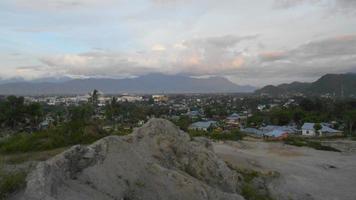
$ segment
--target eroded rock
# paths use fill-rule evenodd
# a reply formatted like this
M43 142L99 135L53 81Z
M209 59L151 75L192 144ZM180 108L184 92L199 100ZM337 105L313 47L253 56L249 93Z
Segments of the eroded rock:
M152 119L141 128L136 130L128 136L112 136L104 138L89 146L74 146L69 150L45 162L41 162L29 176L26 190L23 199L32 200L73 200L83 199L87 200L140 199L154 200L165 199L182 199L186 200L213 199L243 199L240 194L239 174L229 169L224 162L215 155L209 140L201 138L191 140L188 134L184 133L170 122L162 119Z

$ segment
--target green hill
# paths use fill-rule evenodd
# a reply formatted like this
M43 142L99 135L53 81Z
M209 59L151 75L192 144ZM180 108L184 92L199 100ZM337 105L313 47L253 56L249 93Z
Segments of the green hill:
M356 97L356 74L349 73L347 74L329 74L325 75L316 81L311 83L307 83L295 82L288 84L283 84L276 86L269 85L255 91L255 94L262 95L277 96L299 94L303 94L309 96L313 96L328 95L334 97Z

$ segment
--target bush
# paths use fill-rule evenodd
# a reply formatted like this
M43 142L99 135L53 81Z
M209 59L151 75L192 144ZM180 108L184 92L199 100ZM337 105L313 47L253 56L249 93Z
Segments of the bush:
M191 137L206 137L215 140L230 140L234 141L241 140L245 135L238 130L233 130L229 132L223 132L213 131L212 133L205 131L193 130L191 130L188 132Z
M287 144L300 147L304 147L303 146L312 148L318 150L329 151L340 152L340 150L334 148L329 146L325 146L320 143L321 142L315 141L311 141L307 139L294 137L289 137L283 141L285 142L283 143Z
M12 193L24 187L26 182L25 180L27 175L25 172L16 172L8 173L0 172L0 199L5 199Z
M268 188L266 186L260 187L262 186L258 186L253 183L255 179L265 180L263 179L267 178L267 176L257 171L252 170L240 169L235 169L238 173L242 175L243 178L241 195L247 200L272 200L274 199L270 196Z
M0 143L0 152L9 153L21 152L38 151L48 150L78 144L88 144L93 142L109 134L100 129L97 125L93 124L83 124L72 122L68 123L58 127L42 131L35 132L31 134L24 133L15 135L6 139L2 140Z
M210 132L205 131L195 130L189 130L188 133L191 137L208 137L209 133Z

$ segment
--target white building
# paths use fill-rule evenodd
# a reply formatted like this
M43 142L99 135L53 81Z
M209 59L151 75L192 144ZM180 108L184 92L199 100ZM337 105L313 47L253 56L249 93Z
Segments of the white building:
M321 125L321 129L317 132L316 131L314 128L315 123L304 123L302 127L302 135L304 136L308 136L312 137L317 136L335 136L342 135L343 132L338 130L333 129L327 126L322 123L319 125Z

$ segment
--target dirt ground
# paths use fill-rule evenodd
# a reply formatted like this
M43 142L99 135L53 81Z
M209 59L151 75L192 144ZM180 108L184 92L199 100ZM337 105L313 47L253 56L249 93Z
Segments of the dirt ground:
M356 151L349 151L340 153L338 152L320 151L305 147L297 147L274 142L249 141L218 143L214 143L214 150L218 155L233 166L243 169L255 170L265 173L272 173L280 175L268 182L268 188L275 199L290 200L290 199L305 200L313 199L320 200L356 200ZM355 145L355 141L350 145Z

